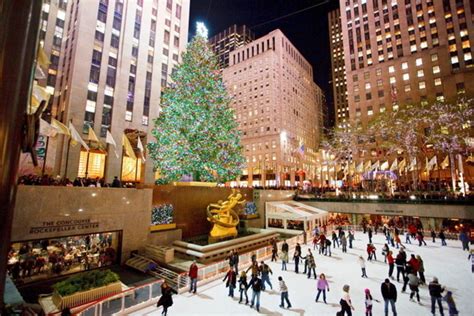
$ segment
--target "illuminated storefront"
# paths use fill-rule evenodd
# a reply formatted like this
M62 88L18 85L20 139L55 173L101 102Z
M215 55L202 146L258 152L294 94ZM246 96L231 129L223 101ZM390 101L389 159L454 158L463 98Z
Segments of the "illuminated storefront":
M92 150L88 151L82 150L80 153L79 167L78 172L79 177L99 178L103 178L105 169L106 156L104 152L96 150Z

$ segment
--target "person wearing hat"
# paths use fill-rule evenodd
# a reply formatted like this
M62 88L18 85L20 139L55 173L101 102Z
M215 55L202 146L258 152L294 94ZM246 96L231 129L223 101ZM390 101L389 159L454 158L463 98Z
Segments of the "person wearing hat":
M395 304L397 299L397 290L394 284L392 284L388 278L381 284L381 290L382 296L384 300L384 310L385 316L388 316L388 305L390 304L391 306L393 315L395 316L397 315L396 308Z
M343 295L340 301L341 309L342 310L338 313L342 316L347 314L348 316L352 316L352 310L354 310L354 308L352 305L351 299L349 294L350 286L346 284L346 285L343 286Z
M373 299L369 289L367 287L365 290L365 302L366 310L365 315L368 316L372 316Z

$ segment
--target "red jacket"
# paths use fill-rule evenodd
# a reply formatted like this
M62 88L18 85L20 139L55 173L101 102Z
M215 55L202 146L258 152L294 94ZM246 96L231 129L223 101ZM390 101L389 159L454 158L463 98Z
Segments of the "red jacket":
M192 264L190 267L189 272L189 277L193 279L197 278L198 274L198 268L196 264Z
M395 261L392 255L390 254L387 255L387 260L388 264L394 264L394 260Z
M408 262L411 266L414 272L417 272L419 270L420 266L420 264L418 260L414 258L411 258Z

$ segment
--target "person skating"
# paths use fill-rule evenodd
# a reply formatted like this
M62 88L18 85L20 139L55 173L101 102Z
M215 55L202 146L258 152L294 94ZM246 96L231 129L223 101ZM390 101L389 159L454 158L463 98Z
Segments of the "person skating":
M443 229L441 229L438 236L441 240L441 245L443 246L447 246L446 239L446 237L444 233Z
M336 244L339 249L339 243L337 235L334 230L332 233L332 237L331 237L333 245L334 245L335 248L336 246Z
M342 233L341 240L342 251L343 253L347 253L347 239L344 233Z
M439 283L437 277L434 277L432 282L430 282L428 287L431 299L431 312L434 316L436 313L436 303L437 301L440 313L441 316L445 315L444 314L444 312L442 302L442 293L444 289Z
M360 255L358 260L361 268L362 274L361 278L368 278L367 274L366 273L366 268L365 259L361 256Z
M367 316L372 316L373 300L372 296L369 289L367 287L365 290L365 305L366 309L365 314Z
M282 262L282 266L281 269L282 271L286 271L287 269L287 264L289 260L288 252L282 252L281 258Z
M387 258L387 262L389 266L389 269L388 274L389 278L393 280L394 279L393 276L394 266L395 260L392 255L392 251L388 251Z
M399 234L395 233L394 234L395 244L397 249L398 249L402 246L403 246L401 242Z
M372 244L372 236L373 238L372 228L369 226L367 233L368 232L369 243Z
M325 304L327 304L326 299L326 289L329 293L329 285L324 273L321 273L317 283L317 295L315 299L316 302L318 302L320 294L322 293L323 295L323 300Z
M474 249L472 249L471 248L470 253L468 256L468 261L470 258L471 262L471 270L473 274L474 272Z
M420 265L419 261L416 258L414 254L411 254L411 257L407 264L411 264L410 265L415 275L418 273Z
M235 250L234 249L232 257L233 255L234 268L237 275L239 274L239 253Z
M273 239L272 242L272 255L271 262L276 262L277 260L278 255L278 251L276 239Z
M196 293L197 287L198 268L195 260L194 260L189 269L189 273L188 273L190 280L190 286L189 293L194 292L192 293Z
M313 250L316 250L318 244L319 236L317 235L316 234L313 238Z
M252 277L257 276L260 274L260 269L258 265L258 262L254 261L250 267L246 270L246 274L247 273L250 271L251 271L251 275Z
M447 291L447 293L443 298L443 300L447 302L449 316L457 316L459 313L456 307L456 305L451 291Z
M301 258L301 253L297 250L299 249L295 249L294 256L293 254L293 259L295 263L295 273L299 273L299 262Z
M382 248L382 254L384 257L384 263L388 262L387 261L387 256L390 249L387 243L386 242Z
M245 304L247 305L249 301L247 292L248 288L247 276L245 271L241 271L240 277L238 283L239 281L239 286L240 296L239 303L241 303L243 299L243 295L245 294L245 298L246 300Z
M427 245L424 239L424 235L422 230L418 230L416 238L418 239L419 245L421 247L423 243L426 247Z
M331 255L331 241L328 239L325 240L324 255L327 256L328 254L328 252L330 257Z
M234 296L234 290L236 286L236 281L237 275L233 267L230 267L223 280L222 279L223 282L228 281L226 282L226 286L229 290L227 295L233 298Z
M262 283L261 279L256 276L251 279L251 280L248 287L252 287L252 296L250 308L253 308L255 304L258 313L260 310L259 311L260 303L260 296L262 287Z
M395 262L397 269L397 282L400 282L400 275L402 276L402 280L404 279L405 271L405 267L406 263L400 250L395 260Z
M424 266L424 262L419 254L418 256L417 254L416 258L418 262L418 274L420 279L420 283L422 284L426 284L426 280L424 274L425 270Z
M354 234L350 229L348 233L349 248L351 249L353 248L353 244L354 238L355 240Z
M343 316L347 314L347 316L352 316L352 310L354 310L354 308L352 304L351 299L349 294L350 286L346 284L346 285L343 286L343 293L342 297L340 301L341 308L340 315Z
M394 316L396 316L397 315L396 308L395 304L397 299L397 290L394 284L392 284L388 278L381 284L381 293L384 300L384 310L385 316L388 316L388 306L390 303L392 311L392 312Z
M432 242L435 243L436 242L435 237L436 239L436 233L434 229L432 229L431 232Z
M177 291L172 288L168 285L166 281L165 280L161 286L161 291L162 295L159 300L156 307L163 306L163 308L162 315L166 316L168 308L173 305L172 294L178 294Z
M284 308L284 303L286 300L287 306L287 308L291 308L292 306L289 300L288 293L288 289L286 285L281 276L278 277L279 283L280 292L281 298L281 302L280 307L283 308Z
M410 296L410 300L413 301L415 300L413 298L416 294L416 296L418 303L420 303L419 288L420 279L416 276L416 272L412 271L408 275L408 284L411 291Z
M265 283L269 283L268 284L270 287L270 289L274 289L272 288L272 284L270 280L270 276L268 275L273 274L273 273L270 267L262 261L261 260L260 270L261 274L262 286L262 291L265 291Z
M308 265L307 279L311 278L311 272L313 272L315 280L317 278L315 269L316 267L315 260L313 255L309 249L308 250L309 254L307 255Z
M413 272L413 269L410 263L407 263L405 269L405 274L403 280L402 294L403 293L405 293L406 289L406 288L408 284L409 278L408 280L408 275Z
M300 244L298 243L296 243L295 250L296 250L301 254L302 253Z
M465 231L461 231L459 235L459 239L462 243L463 250L469 251L469 238L466 232Z
M411 245L410 234L408 230L406 230L405 233L405 237L406 241L405 239L406 244L410 243Z
M284 252L288 253L289 251L289 246L286 241L285 239L282 245L281 250L284 254Z
M326 240L326 236L323 234L321 234L318 239L319 245L319 254L325 254Z

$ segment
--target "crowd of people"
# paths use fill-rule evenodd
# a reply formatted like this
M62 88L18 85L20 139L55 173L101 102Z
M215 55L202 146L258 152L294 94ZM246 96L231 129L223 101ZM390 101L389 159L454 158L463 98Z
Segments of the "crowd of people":
M50 175L44 175L42 176L31 174L27 175L23 175L18 178L18 185L31 185L54 186L83 187L103 187L126 188L132 188L136 186L136 184L132 182L126 182L122 183L116 175L111 183L106 183L105 178L95 177L97 178L83 177L76 177L73 182L68 178L54 177Z
M19 284L39 279L46 278L67 273L82 271L113 264L116 260L117 254L113 244L113 237L111 232L106 234L95 234L83 236L59 238L54 240L41 240L34 242L15 243L11 247L8 256L8 272L14 281Z

